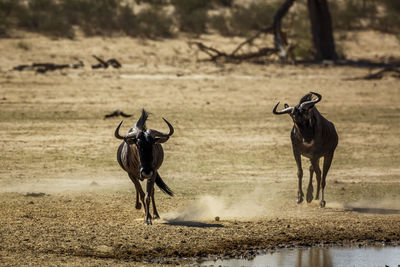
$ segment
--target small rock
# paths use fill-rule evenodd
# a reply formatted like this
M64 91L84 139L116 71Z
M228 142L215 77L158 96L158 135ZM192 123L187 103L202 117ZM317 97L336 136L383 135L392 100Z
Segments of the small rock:
M215 221L219 221L220 219L219 215L218 217L217 215L215 218Z

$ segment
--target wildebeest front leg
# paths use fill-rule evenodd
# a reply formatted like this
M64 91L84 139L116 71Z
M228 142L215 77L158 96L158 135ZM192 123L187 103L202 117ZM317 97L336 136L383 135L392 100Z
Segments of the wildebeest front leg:
M146 186L145 203L145 224L150 225L152 224L152 219L150 213L150 200L152 195L152 191L154 188L155 176L151 177L153 178L147 180Z
M319 198L319 194L321 179L321 171L319 167L319 159L313 159L311 160L310 173L310 180L307 193L307 202L309 203L312 201L313 197L313 187L312 182L313 174L315 171L317 182L317 191L315 200Z
M160 217L156 208L156 206L154 196L154 190L155 192L154 186L152 192L151 197L153 209L153 219L159 219Z
M320 207L325 207L326 203L325 199L324 198L324 190L326 183L326 177L330 167L333 157L333 153L324 157L323 170L322 179L321 183L322 181L321 187L322 185L322 192L320 204Z
M139 201L139 192L136 188L136 201L135 208L138 210L140 210L142 205L141 204Z
M302 187L302 181L303 173L300 154L296 151L294 151L294 155L298 170L297 172L298 178L298 194L297 203L300 204L303 200L304 192L303 194Z
M135 186L136 192L136 203L135 208L139 210L140 210L142 205L141 204L139 201L139 197L144 206L144 197L145 195L140 183L137 178L136 179L134 175L129 174L130 179L131 179Z

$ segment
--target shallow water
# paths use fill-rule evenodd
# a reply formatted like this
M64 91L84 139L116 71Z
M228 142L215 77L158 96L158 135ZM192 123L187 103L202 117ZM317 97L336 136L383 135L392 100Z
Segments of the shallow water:
M227 266L231 267L242 266L250 266L254 267L259 266L277 266L316 267L344 266L348 267L355 266L400 266L400 246L396 247L378 247L356 248L352 247L348 248L344 247L336 247L330 248L320 247L316 247L304 249L283 249L273 253L269 253L257 256L253 260L233 259L201 262L200 266Z

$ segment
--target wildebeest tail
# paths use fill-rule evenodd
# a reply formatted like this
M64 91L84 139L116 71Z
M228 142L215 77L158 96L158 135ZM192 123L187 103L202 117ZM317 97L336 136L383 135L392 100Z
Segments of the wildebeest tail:
M175 195L174 194L172 190L167 186L161 178L158 173L157 173L156 177L155 182L160 189L165 193L171 196Z

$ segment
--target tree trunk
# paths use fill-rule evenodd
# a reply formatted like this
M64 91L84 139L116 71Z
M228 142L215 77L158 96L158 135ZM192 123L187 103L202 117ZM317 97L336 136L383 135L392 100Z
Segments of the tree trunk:
M279 57L282 61L286 61L288 56L287 45L288 45L286 37L282 32L281 27L281 22L283 18L287 13L295 1L296 0L286 0L280 7L276 13L275 14L273 21L273 26L272 24L274 35L274 44L275 48L278 52Z
M335 48L330 11L326 0L307 0L312 32L313 40L313 44L315 51L315 59L320 61L321 60L335 60L338 58L336 53Z

